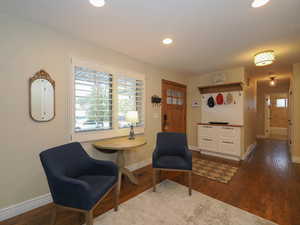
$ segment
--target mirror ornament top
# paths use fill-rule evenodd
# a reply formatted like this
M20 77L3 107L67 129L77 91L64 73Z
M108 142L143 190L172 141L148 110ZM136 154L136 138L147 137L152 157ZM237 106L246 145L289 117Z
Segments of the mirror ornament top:
M31 83L38 79L42 79L47 80L52 84L53 88L55 88L55 82L45 70L41 70L37 72L34 76L30 78L30 83Z

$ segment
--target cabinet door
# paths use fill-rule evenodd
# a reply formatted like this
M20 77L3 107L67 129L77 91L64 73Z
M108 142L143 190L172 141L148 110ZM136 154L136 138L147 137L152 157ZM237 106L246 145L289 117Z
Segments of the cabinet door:
M198 137L204 137L216 139L218 135L217 132L218 134L218 127L214 126L206 125L199 125L198 128Z
M218 149L218 142L215 140L211 138L203 137L199 137L198 140L198 144L200 149L213 151L217 151Z
M235 155L239 156L240 154L240 141L236 139L220 139L219 144L219 148L218 148L220 153L222 153L226 154Z
M235 139L239 137L239 132L240 128L233 127L229 127L223 126L225 127L220 127L219 132L220 138L226 138Z

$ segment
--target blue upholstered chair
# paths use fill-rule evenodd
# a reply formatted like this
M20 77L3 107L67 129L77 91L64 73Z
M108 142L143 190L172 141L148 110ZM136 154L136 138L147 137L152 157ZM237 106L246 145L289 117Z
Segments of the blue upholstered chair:
M192 154L188 148L186 135L182 133L172 133L165 132L161 133L158 133L157 138L156 148L153 154L152 167L153 165L153 191L156 192L156 186L157 172L161 170L165 170L182 171L188 173L189 187L189 195L193 194L192 193L191 184L192 186Z
M51 224L55 224L57 207L61 207L85 213L87 225L93 225L93 211L99 202L114 188L115 190L114 198L116 211L118 208L118 190L117 186L118 178L118 168L113 162L96 160L92 158L85 152L80 143L76 142L57 147L44 151L40 154L40 158L45 171L53 200L55 205L51 221Z

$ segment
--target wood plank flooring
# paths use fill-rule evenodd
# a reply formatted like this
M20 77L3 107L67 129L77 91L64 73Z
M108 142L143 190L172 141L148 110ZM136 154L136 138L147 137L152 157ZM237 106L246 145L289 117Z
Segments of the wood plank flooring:
M248 158L240 164L240 168L229 184L224 184L201 177L197 175L193 175L193 189L212 197L262 217L273 221L281 225L300 225L300 166L291 163L290 156L286 142L282 141L268 140L260 140L256 149ZM127 179L123 179L120 201L124 202L152 187L152 168L149 166L138 170L134 173L138 176L140 184L136 186L130 183ZM50 221L50 215L52 203L24 214L0 223L2 225L48 225ZM77 213L62 210L58 212L58 217L56 225L79 225L84 223L84 217ZM185 185L187 184L187 177L178 172L162 172L160 179L170 179ZM108 195L95 211L95 217L114 207L113 206L112 195ZM194 153L193 157L198 157L230 163L231 162L210 157L204 156L198 153Z

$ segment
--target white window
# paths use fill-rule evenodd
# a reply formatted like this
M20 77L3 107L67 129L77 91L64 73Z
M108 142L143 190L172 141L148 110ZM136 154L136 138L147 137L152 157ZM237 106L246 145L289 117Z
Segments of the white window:
M137 111L139 116L139 122L134 124L136 133L144 133L144 118L145 114L144 109L145 95L144 80L144 76L134 76L130 74L122 75L118 72L111 70L104 69L99 66L73 62L73 81L71 105L72 129L72 140L77 141L87 141L120 136L128 135L130 125L126 120L126 113L129 111Z
M287 108L288 104L288 99L284 98L280 98L282 99L276 99L276 107L281 108Z

